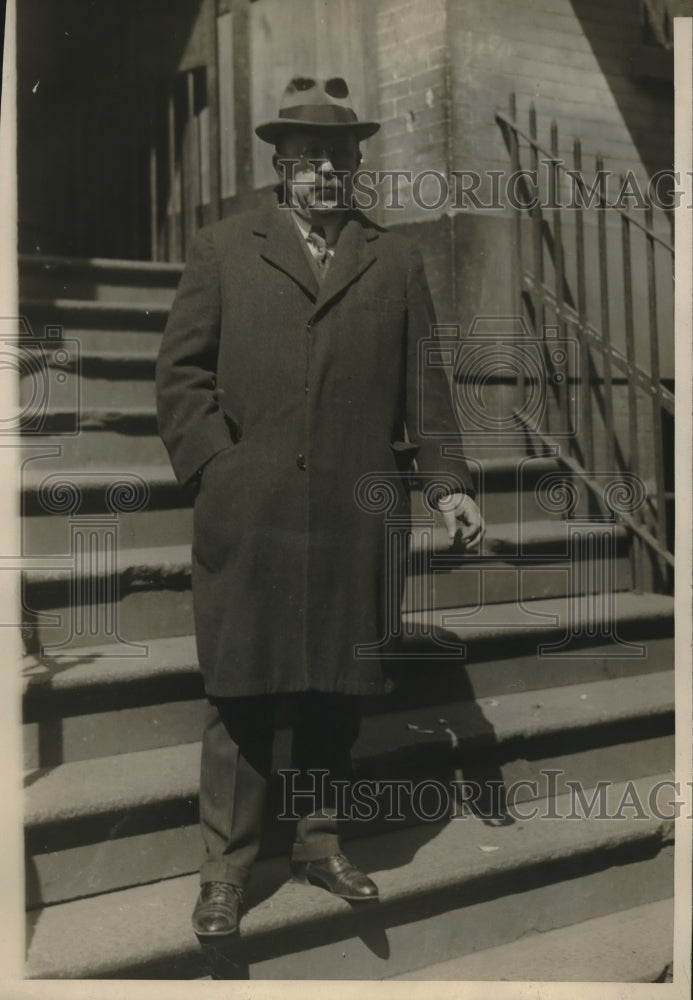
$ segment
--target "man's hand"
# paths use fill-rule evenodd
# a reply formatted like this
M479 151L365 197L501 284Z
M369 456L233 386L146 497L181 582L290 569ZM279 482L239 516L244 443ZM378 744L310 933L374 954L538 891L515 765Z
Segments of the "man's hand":
M478 507L472 498L466 494L454 493L441 498L437 507L442 514L451 542L457 535L464 548L469 549L480 543L484 533L484 522Z

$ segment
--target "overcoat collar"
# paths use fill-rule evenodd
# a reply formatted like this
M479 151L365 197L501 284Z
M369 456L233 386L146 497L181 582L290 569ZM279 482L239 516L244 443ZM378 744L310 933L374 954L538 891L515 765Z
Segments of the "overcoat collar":
M379 229L358 211L350 211L340 234L335 255L326 274L323 282L319 284L300 245L298 235L291 219L289 210L281 207L274 203L263 210L253 232L264 238L259 255L270 264L283 271L302 288L314 303L313 317L326 310L332 302L374 262L377 255L375 249Z

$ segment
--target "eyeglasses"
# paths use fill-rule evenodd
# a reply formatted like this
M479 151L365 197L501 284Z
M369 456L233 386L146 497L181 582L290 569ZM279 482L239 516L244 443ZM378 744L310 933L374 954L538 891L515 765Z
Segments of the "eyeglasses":
M357 149L353 144L345 143L334 143L312 142L301 149L296 158L302 167L328 161L338 169L348 168L358 157ZM284 159L295 159L291 156L285 156Z

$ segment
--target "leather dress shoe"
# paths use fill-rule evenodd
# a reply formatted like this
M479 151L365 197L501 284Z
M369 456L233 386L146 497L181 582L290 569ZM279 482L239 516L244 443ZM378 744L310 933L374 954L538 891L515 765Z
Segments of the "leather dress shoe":
M238 924L243 902L243 893L239 886L219 881L210 881L202 884L200 893L192 917L192 923L195 933L203 936L232 935L238 931Z
M290 866L294 881L303 884L312 884L326 889L332 893L347 900L359 901L378 898L378 889L375 883L364 873L354 866L344 854L339 853L323 859L306 861L292 861Z

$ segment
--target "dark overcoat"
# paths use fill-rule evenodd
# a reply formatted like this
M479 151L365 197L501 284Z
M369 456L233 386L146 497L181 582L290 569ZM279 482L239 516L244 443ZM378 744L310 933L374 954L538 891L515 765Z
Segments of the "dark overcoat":
M388 544L387 517L405 525L410 504L404 471L415 456L420 474L472 489L463 459L442 457L442 444L459 441L444 369L426 362L425 344L435 318L419 250L356 211L349 214L325 279L317 281L288 210L276 205L228 219L201 230L193 244L167 324L157 363L157 399L160 431L179 482L186 485L203 469L194 505L192 588L198 656L207 694L221 696L316 690L360 694L380 692L385 688L380 650L400 609L402 551Z

